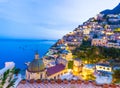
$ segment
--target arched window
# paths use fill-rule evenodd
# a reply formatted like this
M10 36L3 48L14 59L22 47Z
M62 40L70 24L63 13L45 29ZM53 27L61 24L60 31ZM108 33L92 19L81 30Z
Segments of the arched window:
M56 79L56 76L54 76L54 79Z
M40 74L40 79L42 79L42 74Z
M58 79L60 77L59 73L58 75Z

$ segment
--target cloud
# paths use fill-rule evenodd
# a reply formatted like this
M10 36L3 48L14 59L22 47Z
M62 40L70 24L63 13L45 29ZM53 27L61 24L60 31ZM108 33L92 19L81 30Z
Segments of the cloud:
M9 1L10 0L0 0L0 3L5 3Z
M109 2L104 0L62 0L50 0L52 1L46 0L0 0L0 20L1 18L0 23L3 25L7 25L0 27L1 28L5 30L0 31L0 34L4 36L15 37L19 37L24 38L22 37L29 38L56 38L56 39L60 38L66 33L73 30L75 28L80 24L85 21L89 18L96 15L98 13L102 10L106 9L107 8L112 8L118 4L119 0L109 0Z

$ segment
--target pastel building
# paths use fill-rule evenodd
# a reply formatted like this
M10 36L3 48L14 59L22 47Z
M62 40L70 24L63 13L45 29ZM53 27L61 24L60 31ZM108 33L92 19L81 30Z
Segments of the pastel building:
M54 58L50 56L44 56L43 58L43 62L45 66L47 66L51 63L55 63L55 58Z
M93 75L95 71L95 65L93 64L87 64L83 66L82 71L82 77L83 79L87 79L89 75Z
M60 56L68 61L72 60L72 56L73 58L72 52L71 52L67 50L62 50L60 54Z
M82 61L78 58L74 60L73 65L73 73L76 74L80 73L82 70Z
M83 34L89 34L91 30L90 28L87 28L83 30Z
M34 79L34 80L41 79L58 79L61 75L65 74L67 70L65 68L67 67L65 65L61 63L57 64L54 66L47 68L46 68L45 64L44 64L42 59L39 58L39 54L37 52L35 55L35 59L29 64L27 69L26 72L26 78L27 80Z
M42 59L39 58L39 54L37 53L36 52L35 58L28 66L27 70L26 71L26 79L29 79L27 80L32 79L36 79L34 80L38 79L42 79L46 78L46 71L47 71L45 66L42 60Z
M107 42L107 39L103 39L96 38L92 39L91 45L96 46L106 46Z

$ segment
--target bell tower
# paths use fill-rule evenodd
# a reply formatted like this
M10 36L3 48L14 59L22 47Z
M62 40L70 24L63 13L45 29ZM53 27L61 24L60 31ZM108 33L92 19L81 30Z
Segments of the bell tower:
M35 54L35 59L39 59L39 55L37 51Z

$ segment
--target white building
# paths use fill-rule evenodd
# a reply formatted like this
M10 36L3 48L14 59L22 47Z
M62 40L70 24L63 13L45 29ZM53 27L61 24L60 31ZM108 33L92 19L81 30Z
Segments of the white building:
M120 47L119 43L108 42L106 45L106 47L111 47L116 48L120 48Z
M83 34L89 34L91 30L91 28L87 28L83 30Z
M112 67L107 64L96 64L96 69L97 71L101 71L112 72Z
M0 69L0 78L2 78L5 72L10 69L11 70L15 67L15 63L13 62L5 62L5 67L2 69Z

